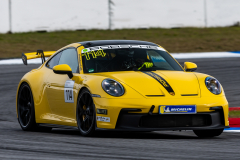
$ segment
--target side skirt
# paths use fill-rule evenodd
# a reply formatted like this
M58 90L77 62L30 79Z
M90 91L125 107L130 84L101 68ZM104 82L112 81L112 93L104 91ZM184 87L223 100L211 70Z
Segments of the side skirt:
M41 123L37 124L41 127L48 127L55 128L68 129L78 129L78 127L70 126L61 125L53 124Z

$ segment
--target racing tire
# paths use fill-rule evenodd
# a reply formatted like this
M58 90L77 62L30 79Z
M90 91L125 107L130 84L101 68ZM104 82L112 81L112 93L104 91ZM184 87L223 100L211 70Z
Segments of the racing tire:
M217 136L221 135L224 129L216 129L212 130L193 130L194 133L200 138L208 138Z
M27 83L23 83L20 88L18 94L17 105L18 121L23 131L35 131L48 132L52 130L52 128L48 127L41 127L36 123L35 118L34 100L33 97L32 92L30 87Z
M77 103L76 118L77 120L78 128L82 136L92 136L95 131L96 121L95 106L90 92L88 89L84 88L81 92L78 97Z

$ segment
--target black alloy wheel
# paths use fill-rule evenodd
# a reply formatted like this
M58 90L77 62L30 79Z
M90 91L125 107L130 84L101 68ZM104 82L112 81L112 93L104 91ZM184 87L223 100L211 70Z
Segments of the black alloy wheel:
M214 129L210 130L193 130L194 133L200 138L208 138L217 136L221 135L224 129Z
M92 135L95 130L95 108L91 94L87 89L83 89L78 98L77 109L77 120L78 126L80 133L84 136L88 136Z
M34 102L32 93L30 88L28 84L27 83L23 83L20 88L18 94L18 100L17 104L18 114L18 120L22 130L27 131L51 131L52 128L42 127L38 126L35 121L35 117Z
M33 103L33 99L32 94L30 88L27 84L22 84L22 86L20 88L18 95L18 119L19 123L23 130L32 130L34 126L34 123L32 121L33 111L33 107L31 106L35 105Z

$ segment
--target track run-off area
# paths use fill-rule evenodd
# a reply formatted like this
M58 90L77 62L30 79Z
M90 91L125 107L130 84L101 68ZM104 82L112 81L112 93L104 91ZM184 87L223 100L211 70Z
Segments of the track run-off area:
M218 137L207 139L200 139L191 131L180 131L142 132L99 132L93 137L82 137L77 130L52 129L54 130L48 133L34 132L26 132L22 131L17 121L16 114L16 107L15 103L17 86L22 76L33 68L37 68L40 64L31 64L27 66L22 65L0 65L0 143L0 159L230 159L239 159L240 155L240 133L227 131ZM240 107L240 76L239 72L240 66L240 58L233 58L189 59L177 59L182 66L185 61L197 63L198 67L197 72L206 73L218 79L224 88L225 93L231 107Z

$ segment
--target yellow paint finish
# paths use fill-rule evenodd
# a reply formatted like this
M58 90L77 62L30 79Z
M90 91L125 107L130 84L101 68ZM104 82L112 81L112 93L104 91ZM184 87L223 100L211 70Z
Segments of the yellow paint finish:
M184 65L184 70L194 69L198 67L197 66L195 63L189 62L185 62Z
M41 55L39 54L36 53L38 52L32 52L30 53L23 53L26 55L27 59L27 60L32 59L41 58ZM45 57L49 57L55 53L57 51L44 51L44 55Z
M96 75L100 75L106 77L112 78L112 79L116 80L124 85L124 89L126 87L124 84L136 91L143 96L148 95L164 95L168 93L166 93L164 94L163 90L164 90L162 86L154 79L151 77L139 71L126 71L124 72L113 72L97 73L93 74ZM124 98L124 95L128 94L126 93L120 98ZM133 97L129 96L131 98L135 98Z
M159 75L165 79L169 84L171 86L175 93L175 96L181 97L183 95L194 94L199 95L200 90L198 80L194 73L189 72L177 71L155 71L155 73Z
M91 74L80 74L81 78L82 80L83 78L82 85L82 86L88 88L88 89L91 93L92 94L97 94L104 98L114 99L117 97L112 96L108 94L102 89L102 85L101 84L103 80L107 78L111 78L112 77L107 77L107 75L95 73ZM122 96L118 97L116 98L120 99L125 99L140 98L138 99L144 98L144 97L131 87L124 83L120 81L119 82L123 85L125 92Z
M143 96L148 95L164 95L168 97L172 97L162 85L156 80L150 76L142 72L138 71L127 71L123 72L114 72L96 73L93 75L100 75L111 78L117 80L117 81L127 85L135 90ZM185 94L196 94L200 96L200 90L198 80L195 74L190 72L176 71L154 71L154 74L155 73L162 77L167 81L174 91L175 93L175 97L180 97Z
M69 65L65 64L59 64L61 65L57 65L53 67L53 70L56 71L72 71Z
M39 67L39 68L25 74L19 83L17 93L16 99L18 96L18 91L20 87L20 86L23 82L28 83L32 91L33 99L34 99L35 115L36 119L41 119L39 118L45 114L50 113L51 113L48 103L47 99L47 95L43 93L45 93L46 85L47 85L46 80L48 76L52 70L50 70L44 67Z
M47 81L47 85L48 83L46 90L47 97L50 108L51 109L52 117L54 117L54 124L68 125L72 125L74 126L76 122L76 105L77 100L78 90L76 90L77 85L74 85L73 90L74 103L66 103L65 101L64 94L64 90L65 82L68 80L70 80L68 76L66 75L55 74L54 72L50 73L48 78Z

